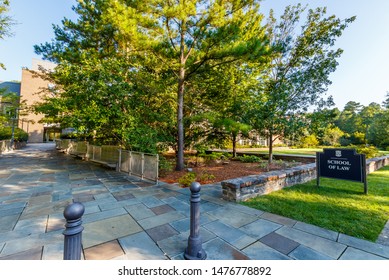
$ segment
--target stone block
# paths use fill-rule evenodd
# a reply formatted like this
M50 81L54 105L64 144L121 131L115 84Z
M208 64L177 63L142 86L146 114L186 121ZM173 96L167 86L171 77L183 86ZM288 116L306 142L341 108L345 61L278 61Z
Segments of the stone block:
M215 238L203 244L203 248L207 254L207 260L249 260L249 258L244 254L237 250L229 244L225 242L219 238Z
M144 231L138 233L124 237L119 239L119 242L127 257L127 259L140 260L161 260L166 259L165 255L161 250L155 243Z
M310 234L299 230L284 226L276 231L276 233L295 241L320 253L328 256L333 259L338 259L346 248L346 246L340 243L323 238L316 235Z
M42 256L42 247L40 246L38 247L24 251L15 253L11 255L4 256L0 256L0 260L41 260Z
M240 239L247 234L244 232L238 229L234 228L219 221L215 221L204 225L205 228L229 243L234 244L234 242Z
M338 242L364 251L370 253L387 258L389 258L389 247L383 245L360 239L350 236L344 234L340 234L339 237Z
M282 227L282 225L280 224L269 221L263 219L259 219L259 220L244 226L239 229L244 232L246 234L254 238L259 239Z
M144 204L141 203L139 204L127 206L125 208L132 217L136 220L140 220L151 217L156 215L154 212L144 205Z
M333 259L324 254L318 252L308 247L301 245L299 246L289 254L289 258L290 257L296 260L331 260Z
M123 255L124 253L119 244L117 240L113 240L113 241L108 242L94 246L84 250L84 255L86 260L109 260L119 256Z
M349 246L339 259L342 260L387 260L387 259L361 250L350 247Z
M273 232L269 234L260 239L259 241L268 246L286 255L287 255L296 248L300 245L300 244L290 239L277 234Z
M83 242L84 248L88 248L102 243L110 241L132 234L142 231L142 228L130 217L132 216L128 215L123 215L87 224L84 225Z
M293 227L297 229L301 230L305 232L317 235L328 239L333 241L337 241L339 233L329 230L316 226L308 224L301 222L297 222Z
M138 222L145 230L153 228L158 226L185 218L185 216L178 212L174 211L156 216L151 217L140 220Z
M164 224L164 225L159 226L146 230L147 234L155 241L153 242L157 242L175 235L177 235L180 233L173 228L173 227L168 224Z
M243 252L244 253L251 259L258 260L287 260L291 259L289 257L270 247L258 241L244 249Z

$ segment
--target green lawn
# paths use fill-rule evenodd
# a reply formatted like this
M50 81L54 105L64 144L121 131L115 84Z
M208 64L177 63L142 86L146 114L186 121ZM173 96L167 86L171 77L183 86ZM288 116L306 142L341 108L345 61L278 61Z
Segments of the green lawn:
M322 152L324 148L296 148L290 149L292 148L279 147L281 148L275 147L273 151L273 154L277 155L278 154L301 155L316 155L316 152ZM251 153L249 152L256 153L268 154L268 148L242 148L238 151L244 152ZM389 151L385 151L381 150L379 152L379 156L385 155L389 155ZM342 148L346 148L348 147L344 147Z
M364 195L363 190L363 184L349 181L321 178L321 188L316 188L316 181L313 181L281 190L264 196L259 197L243 203L248 206L308 223L356 237L372 241L375 241L389 218L389 165L375 172L368 175L368 195Z
M324 150L321 148L301 148L297 149L281 148L274 148L273 153L274 154L281 154L300 155L316 155L316 152L321 152ZM238 150L239 152L256 153L268 154L268 148L244 148Z
M278 150L274 150L274 154L283 154L300 155L316 155L316 152L321 152L324 150L321 148L301 148L297 149L288 149Z

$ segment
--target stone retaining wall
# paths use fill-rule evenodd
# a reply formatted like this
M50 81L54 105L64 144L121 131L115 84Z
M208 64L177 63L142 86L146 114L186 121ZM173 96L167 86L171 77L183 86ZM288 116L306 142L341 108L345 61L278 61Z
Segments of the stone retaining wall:
M1 140L0 143L0 154L7 152L12 150L11 143L10 145L11 141L9 140Z
M234 201L238 202L243 201L275 191L298 184L307 182L316 179L316 163L312 163L283 170L269 172L258 175L254 175L228 180L221 182L223 193L223 199L230 201ZM384 166L389 165L389 156L374 158L366 160L366 167L367 173L371 173Z
M15 149L20 149L26 146L27 143L24 141L21 142L15 141L12 148L11 144L11 140L1 140L0 143L0 156L3 152L4 153L11 151Z

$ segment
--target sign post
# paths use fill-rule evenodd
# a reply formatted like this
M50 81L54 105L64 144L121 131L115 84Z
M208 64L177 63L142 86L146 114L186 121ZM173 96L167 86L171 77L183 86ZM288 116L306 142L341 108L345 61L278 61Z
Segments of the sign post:
M323 177L339 179L354 181L364 183L364 193L367 194L368 192L367 184L366 163L366 158L364 154L357 154L355 149L323 149L323 152L317 152L316 155L317 181L317 186L320 186L320 177Z

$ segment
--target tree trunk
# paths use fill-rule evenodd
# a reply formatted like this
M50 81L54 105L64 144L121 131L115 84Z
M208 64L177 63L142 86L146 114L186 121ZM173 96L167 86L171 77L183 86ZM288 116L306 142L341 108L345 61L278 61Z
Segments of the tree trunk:
M180 69L180 74L178 86L178 100L177 121L177 154L176 171L180 171L184 169L184 133L183 116L184 94L184 79L183 77L185 73L184 69Z
M232 137L232 141L233 149L232 147L233 158L235 158L237 156L236 151L236 144L237 138L235 134L234 133Z
M273 158L273 135L274 134L270 133L269 138L269 156L268 163L269 165L272 164Z
M185 48L184 35L185 31L183 28L181 31L180 54L180 64L178 82L178 88L177 101L178 105L177 112L177 153L176 170L179 171L183 170L185 166L184 165L184 126L183 122L184 108L184 102L185 80ZM181 26L186 26L183 22Z

